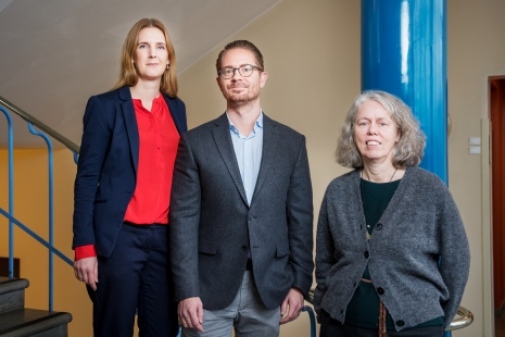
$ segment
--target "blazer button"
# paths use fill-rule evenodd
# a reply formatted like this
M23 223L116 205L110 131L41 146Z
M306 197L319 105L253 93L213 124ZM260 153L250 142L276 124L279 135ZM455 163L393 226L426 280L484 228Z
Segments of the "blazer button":
M399 326L400 326L400 327L405 325L405 322L402 320L400 320L395 323Z
M379 287L378 289L377 287L377 292L379 295L383 295L385 292L383 288Z
M364 256L367 260L369 257L369 251L365 251Z
M376 228L377 230L381 230L383 226L382 223L378 223L376 226Z
M247 251L248 248L247 245L244 245L241 247L242 251Z

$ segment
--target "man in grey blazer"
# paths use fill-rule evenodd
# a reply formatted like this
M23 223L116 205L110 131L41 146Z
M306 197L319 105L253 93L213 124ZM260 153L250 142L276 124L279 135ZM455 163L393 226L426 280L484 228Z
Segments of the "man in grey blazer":
M272 120L263 113L259 97L269 75L265 72L261 52L249 41L239 40L230 43L221 51L216 62L217 82L227 102L227 111L221 116L182 135L175 167L170 214L171 258L179 319L182 326L182 336L229 337L233 327L237 336L279 336L280 324L297 319L312 283L313 263L313 206L311 182L304 136L286 126Z

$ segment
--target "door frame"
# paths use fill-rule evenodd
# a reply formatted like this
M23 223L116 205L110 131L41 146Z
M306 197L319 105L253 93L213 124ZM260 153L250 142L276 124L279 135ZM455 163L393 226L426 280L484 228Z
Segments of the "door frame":
M492 175L492 137L491 133L492 115L492 109L491 92L494 81L499 80L505 81L505 76L489 76L487 84L488 102L488 112L486 117L481 119L481 176L482 196L481 200L482 214L482 244L483 264L482 268L483 276L483 318L484 336L495 336L494 288L493 261L493 223L492 219L493 209L492 188L493 184Z

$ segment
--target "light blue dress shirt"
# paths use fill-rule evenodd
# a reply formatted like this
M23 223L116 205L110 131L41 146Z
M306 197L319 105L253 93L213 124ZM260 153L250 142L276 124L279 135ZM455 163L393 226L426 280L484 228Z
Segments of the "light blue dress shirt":
M249 205L250 205L252 198L258 175L261 164L263 143L263 113L260 114L254 125L253 131L247 136L240 134L239 130L234 126L227 113L228 120L230 125L230 132L244 188Z

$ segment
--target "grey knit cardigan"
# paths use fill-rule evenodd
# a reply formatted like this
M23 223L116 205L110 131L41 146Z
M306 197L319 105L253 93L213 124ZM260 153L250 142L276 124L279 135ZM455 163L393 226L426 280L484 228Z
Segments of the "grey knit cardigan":
M455 203L447 187L436 175L417 167L408 167L390 202L376 226L371 239L367 242L365 219L361 196L359 171L355 170L334 179L327 188L319 214L316 242L316 288L313 302L317 314L322 308L335 320L345 323L346 309L359 283L367 264L377 293L391 315L397 332L444 315L445 328L450 324L458 309L468 277L470 258L469 246L464 227Z

